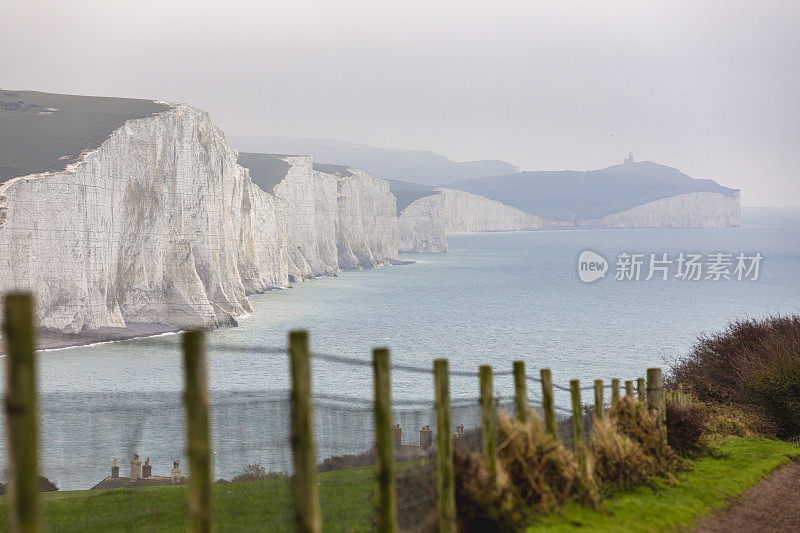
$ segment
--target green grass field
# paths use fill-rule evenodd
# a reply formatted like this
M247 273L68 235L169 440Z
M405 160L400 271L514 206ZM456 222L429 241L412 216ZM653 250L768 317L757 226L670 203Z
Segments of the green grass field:
M660 480L649 487L641 487L606 500L595 510L577 505L566 506L561 516L549 516L536 526L529 528L529 532L591 531L606 532L644 532L685 530L700 519L724 507L729 500L739 496L776 468L789 462L800 454L800 446L774 440L759 439L730 438L720 445L721 457L705 457L694 461L689 471L679 474L674 485Z
M0 90L0 183L14 177L33 173L62 170L69 164L77 161L82 151L97 149L111 133L129 119L142 118L166 110L167 106L148 100L55 94L32 91L18 91Z
M108 490L52 492L41 495L43 531L74 532L97 532L118 531L141 532L186 531L187 497L187 485ZM294 511L291 481L287 478L255 482L219 484L214 485L215 511L219 531L291 531ZM320 475L320 496L324 529L328 531L369 531L371 526L373 503L373 476L371 467L340 470ZM0 498L0 524L5 524L4 497Z
M721 456L701 458L693 463L692 469L679 475L675 485L660 481L606 500L596 510L576 505L568 506L560 516L548 516L528 531L652 531L679 530L690 526L697 520L724 506L729 499L740 495L770 472L800 454L800 446L774 440L731 438L720 445ZM68 491L42 494L42 513L44 530L64 532L113 531L186 531L186 485L98 491ZM219 531L291 531L293 508L290 479L274 479L269 481L215 485L215 509ZM341 470L320 475L320 494L324 530L329 531L371 531L373 511L373 473L370 467ZM5 506L0 504L0 519L5 522Z

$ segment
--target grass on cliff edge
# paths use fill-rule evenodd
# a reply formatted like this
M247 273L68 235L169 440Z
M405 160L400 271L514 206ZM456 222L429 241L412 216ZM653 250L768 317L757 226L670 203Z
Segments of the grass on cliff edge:
M720 442L719 449L722 455L718 457L703 457L692 462L691 469L678 475L676 484L659 481L648 487L641 487L618 495L601 503L597 510L573 504L566 507L561 516L548 516L536 525L529 528L528 532L572 531L645 532L682 530L688 528L701 519L726 506L730 499L739 496L775 469L789 462L800 454L800 446L776 440L730 437Z
M675 485L659 482L650 487L641 487L604 501L597 510L575 505L566 506L561 516L550 516L531 528L528 532L585 530L590 531L658 531L682 529L726 505L729 500L740 495L776 468L791 461L790 456L800 455L800 446L773 440L731 437L720 444L721 458L704 457L693 462L691 470L680 474ZM98 491L67 491L42 494L42 530L64 532L109 531L186 531L186 486L168 486ZM215 509L219 531L287 531L292 529L293 504L290 481L285 478L257 482L214 485ZM364 467L331 472L319 475L323 526L327 531L371 531L374 504L372 468ZM0 524L5 524L5 498L0 496Z
M43 493L40 501L42 530L56 532L146 532L187 531L187 486L164 486L127 489L68 491ZM290 479L282 478L254 482L215 484L213 488L217 531L293 531L294 506ZM320 496L323 526L326 531L371 531L373 508L373 472L371 467L345 469L320 475ZM5 529L5 497L0 496L0 532Z

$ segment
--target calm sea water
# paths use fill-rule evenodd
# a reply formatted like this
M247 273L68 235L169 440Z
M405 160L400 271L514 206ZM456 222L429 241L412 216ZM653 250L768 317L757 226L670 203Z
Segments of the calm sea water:
M212 389L224 391L285 388L288 368L283 356L254 353L217 353L212 345L283 347L290 328L309 328L315 351L367 358L374 346L390 346L394 362L427 366L437 357L450 358L452 369L475 370L481 363L508 370L515 359L525 359L529 369L552 367L556 381L641 376L647 366L662 365L688 352L699 334L721 330L729 320L800 311L800 209L744 209L742 227L727 229L653 229L542 231L449 236L451 253L409 255L417 264L354 272L298 284L294 288L250 297L255 311L241 320L239 327L211 332L210 377ZM42 353L40 386L43 391L172 391L181 389L180 359L177 352L132 341ZM618 252L639 253L762 253L759 280L688 281L684 280L616 281L613 270ZM315 389L320 392L344 393L368 397L371 387L369 368L353 368L320 361L315 368ZM596 250L612 263L606 278L587 285L577 277L577 256L584 249ZM429 381L397 374L394 395L414 398L431 393ZM453 396L475 394L474 383L455 379ZM509 387L508 380L499 380L498 387Z
M254 312L241 320L240 326L210 333L210 381L219 404L236 392L286 389L289 367L284 356L244 349L252 346L283 347L290 328L309 328L313 350L368 360L373 346L390 346L393 362L428 367L436 357L448 357L452 369L475 371L480 364L491 364L497 370L511 370L512 360L524 359L531 374L546 366L552 369L556 383L642 376L648 366L663 366L688 352L699 334L721 330L731 319L800 312L800 209L748 210L743 211L742 227L727 229L656 229L544 231L450 236L451 253L411 255L417 264L354 272L298 284L294 288L251 297ZM180 402L181 370L176 335L159 338L174 347L150 346L147 341L131 341L43 352L40 361L40 389L45 393L43 446L47 471L64 487L85 488L106 475L106 461L138 450L168 465L182 455ZM762 253L759 280L687 281L683 280L615 281L613 267L620 252L637 253ZM316 392L366 398L371 396L371 368L319 361L314 364L313 386ZM229 422L216 422L215 447L234 430L250 432L239 440L254 442L270 431L261 431L262 424L285 425L284 412L260 421L258 410L237 415L220 410ZM392 393L396 399L432 399L432 380L429 375L394 372ZM595 250L612 263L607 277L590 284L581 283L577 274L577 257L585 249ZM453 377L451 394L458 399L477 396L478 386L475 378ZM252 458L240 451L225 464L222 455L217 469L228 476ZM500 395L512 394L511 377L497 377L496 387ZM85 457L79 472L68 464L76 452ZM283 469L289 456L283 447L275 466ZM215 348L221 346L239 348L227 352Z

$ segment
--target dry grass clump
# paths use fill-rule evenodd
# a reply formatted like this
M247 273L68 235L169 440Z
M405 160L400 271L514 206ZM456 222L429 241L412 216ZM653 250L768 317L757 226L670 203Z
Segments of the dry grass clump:
M681 460L667 443L648 410L646 405L625 396L607 411L607 416L614 421L619 432L638 444L646 455L655 458L655 474L668 474L681 466Z
M520 505L518 496L508 477L499 464L496 482L482 459L475 453L456 448L453 457L458 531L479 533L488 532L523 531L527 523L524 505Z
M656 459L644 451L641 445L620 431L616 419L611 417L595 420L590 439L590 450L594 460L594 475L604 486L606 492L622 489L626 489L645 482L657 472Z
M523 423L505 414L499 414L497 418L499 438L498 457L507 476L522 501L532 510L544 512L556 511L568 502L575 501L596 504L598 500L598 491L593 479L583 472L572 455L554 438L544 430L536 417L532 415Z
M673 449L669 446L645 405L626 396L607 411L606 417L601 420L595 420L590 439L590 451L594 458L594 474L607 491L629 488L643 483L655 476L668 476L682 466L683 462Z

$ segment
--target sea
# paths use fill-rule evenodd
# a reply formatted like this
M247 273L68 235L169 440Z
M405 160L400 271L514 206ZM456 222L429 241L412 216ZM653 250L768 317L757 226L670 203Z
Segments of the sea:
M291 469L287 444L286 393L290 371L284 349L290 329L308 329L313 352L323 355L313 360L312 388L330 403L346 396L349 416L338 419L329 412L320 429L337 427L331 446L320 444L320 455L358 452L369 448L370 414L353 406L367 405L372 393L371 349L388 346L393 364L404 367L392 372L392 396L398 404L433 401L433 379L428 371L437 357L449 360L453 401L469 402L478 396L477 368L489 364L496 371L495 390L499 398L513 395L512 361L523 360L532 379L544 368L551 368L555 383L564 386L573 378L588 386L595 379L635 380L653 366L664 370L689 353L699 337L723 331L731 321L800 312L800 208L744 208L741 227L721 229L579 229L449 235L450 253L404 255L412 264L350 272L295 284L292 288L249 297L254 311L239 319L239 326L209 332L209 381L212 394L216 477L230 477L246 463L258 460L277 470ZM168 472L174 459L184 458L180 396L182 373L178 334L48 351L39 353L39 388L42 398L43 471L62 488L88 488L108 474L112 459L118 459L124 472L132 452L152 458L155 471ZM409 425L403 439L413 443L417 427L426 421L424 409ZM579 258L594 257L592 266L591 281L582 281ZM347 447L345 437L358 433L364 443ZM530 397L537 398L537 383L530 381ZM568 397L560 391L557 401L568 407ZM268 409L259 407L265 398L274 398ZM688 265L700 265L699 277Z

